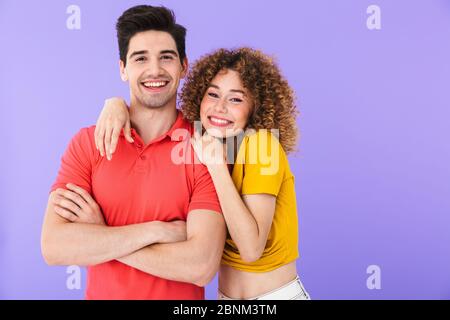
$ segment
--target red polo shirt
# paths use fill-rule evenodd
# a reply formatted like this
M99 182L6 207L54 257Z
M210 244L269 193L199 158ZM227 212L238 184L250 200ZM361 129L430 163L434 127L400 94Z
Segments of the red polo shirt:
M67 183L73 183L87 190L101 207L106 223L110 226L120 226L156 220L164 221L179 220L186 220L189 212L195 209L205 209L221 213L220 206L212 180L205 166L194 162L194 153L188 140L192 132L192 127L179 112L176 121L169 131L146 145L133 129L132 134L135 142L131 144L121 135L111 162L101 156L95 147L94 136L95 126L82 129L72 139L62 158L59 173L51 189L64 188ZM204 288L191 284L163 279L140 271L117 261L110 262L88 267L86 299L204 299Z

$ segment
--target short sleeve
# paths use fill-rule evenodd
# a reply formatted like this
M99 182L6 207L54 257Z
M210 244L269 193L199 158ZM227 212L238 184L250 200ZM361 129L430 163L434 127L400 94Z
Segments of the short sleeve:
M92 194L91 181L93 157L94 153L93 148L93 143L90 135L93 135L93 128L82 128L71 140L61 159L60 167L55 181L51 187L51 192L59 188L66 188L66 183L72 183L86 190Z
M209 210L219 213L222 213L219 200L211 177L205 165L201 164L193 164L194 168L194 184L190 202L188 208L188 212L198 209Z
M286 169L286 155L281 145L276 137L266 130L260 130L246 139L245 160L241 194L259 194L263 193L277 196L285 177Z

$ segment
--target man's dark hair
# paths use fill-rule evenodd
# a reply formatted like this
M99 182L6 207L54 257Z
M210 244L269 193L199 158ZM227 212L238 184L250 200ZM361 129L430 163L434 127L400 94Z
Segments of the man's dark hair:
M116 26L119 49L120 58L126 66L127 60L127 55L130 39L137 33L150 30L163 31L169 33L175 41L181 64L186 56L185 49L186 28L176 23L174 12L162 6L157 7L148 5L139 5L128 9L119 17Z

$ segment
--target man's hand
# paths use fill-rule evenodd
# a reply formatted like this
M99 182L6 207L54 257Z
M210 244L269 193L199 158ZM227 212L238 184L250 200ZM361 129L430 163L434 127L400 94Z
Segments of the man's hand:
M67 220L76 223L85 223L105 225L104 217L99 206L86 190L70 183L66 185L69 190L61 189L56 189L56 195L53 201L56 213ZM154 224L157 224L159 230L157 243L169 243L183 241L187 240L186 222L181 220L177 220L171 222L155 221Z
M60 188L56 190L55 196L53 201L55 208L55 212L60 216L72 222L77 222L84 223L105 225L104 217L99 206L87 191L73 184L70 183L65 186L70 190L62 189Z

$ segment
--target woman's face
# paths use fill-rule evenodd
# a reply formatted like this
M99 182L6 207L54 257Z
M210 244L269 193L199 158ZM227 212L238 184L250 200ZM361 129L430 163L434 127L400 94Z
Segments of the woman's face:
M210 135L223 138L236 135L240 132L240 129L245 130L252 107L253 101L248 91L244 88L238 72L228 69L224 69L217 74L213 79L202 100L200 108L200 117L203 126Z

